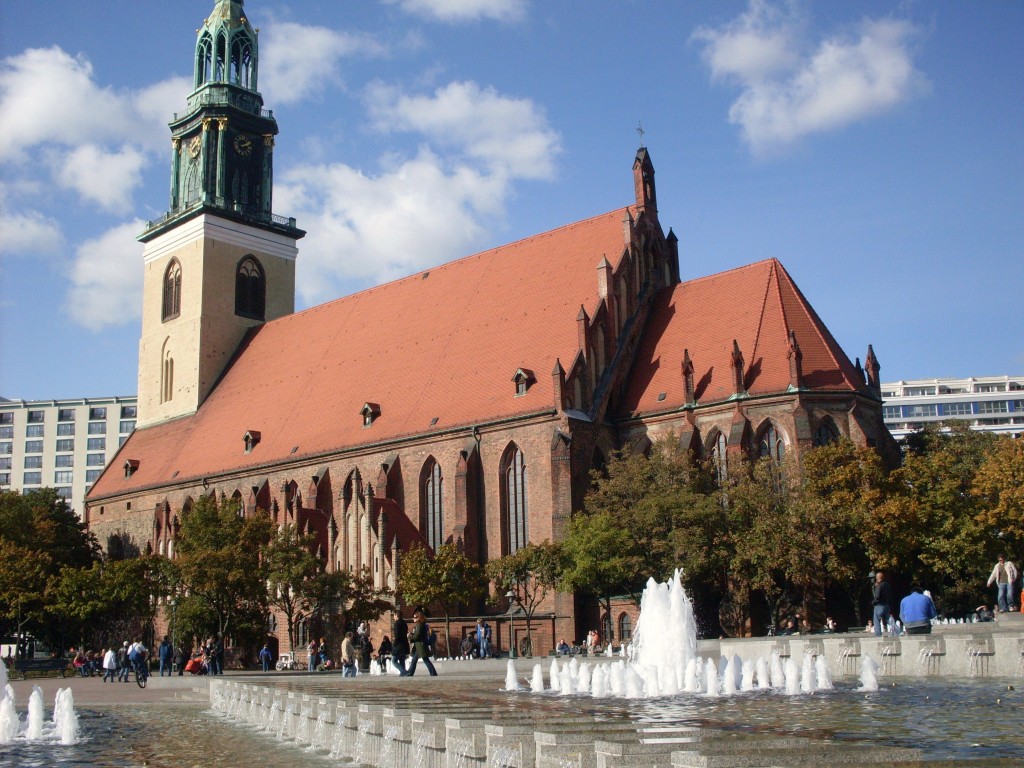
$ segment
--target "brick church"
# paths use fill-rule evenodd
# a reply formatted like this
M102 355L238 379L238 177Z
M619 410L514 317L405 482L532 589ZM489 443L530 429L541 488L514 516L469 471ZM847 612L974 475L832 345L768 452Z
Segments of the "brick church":
M882 421L878 363L869 346L864 367L850 362L784 268L774 258L706 277L681 281L676 236L660 224L653 158L641 147L632 163L632 190L621 208L295 313L295 266L302 229L272 211L272 166L277 125L257 89L257 37L238 0L218 0L196 42L194 87L186 111L170 124L173 151L170 210L141 233L145 277L138 389L138 427L91 489L85 518L103 546L173 555L179 522L199 496L214 494L316 533L328 569L368 569L378 586L395 587L404 550L456 541L481 564L514 551L529 541L559 540L589 486L589 472L617 448L672 432L696 455L713 458L723 473L743 455L779 457L845 436L888 453L895 448ZM544 642L586 635L574 596L558 595L549 608Z

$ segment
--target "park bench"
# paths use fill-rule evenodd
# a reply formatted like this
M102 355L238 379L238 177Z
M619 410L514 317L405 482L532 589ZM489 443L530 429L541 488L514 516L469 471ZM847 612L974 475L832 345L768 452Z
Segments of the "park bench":
M33 659L17 659L15 662L15 670L22 674L23 679L26 679L28 674L38 672L43 674L53 671L59 671L63 679L69 667L68 659L64 658L48 659Z

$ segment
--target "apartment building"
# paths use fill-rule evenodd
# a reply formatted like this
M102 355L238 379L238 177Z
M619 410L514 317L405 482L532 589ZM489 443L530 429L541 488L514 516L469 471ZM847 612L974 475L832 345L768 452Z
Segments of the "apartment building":
M899 440L930 423L936 423L952 420L963 420L969 422L972 429L988 431L1019 437L1024 435L1024 375L1018 376L1002 376L923 379L882 383L883 418L893 437Z

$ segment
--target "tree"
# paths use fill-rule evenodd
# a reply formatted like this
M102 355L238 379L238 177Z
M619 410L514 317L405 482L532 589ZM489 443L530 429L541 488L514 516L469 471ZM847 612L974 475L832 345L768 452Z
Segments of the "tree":
M977 515L977 520L998 546L998 551L1019 552L1024 544L1024 440L1003 437L996 442L976 473L972 493L982 503Z
M323 562L313 552L316 542L316 535L300 535L296 527L287 522L277 532L266 548L264 563L267 571L269 604L280 611L285 618L289 647L295 648L295 627L297 622L309 616L313 608L310 593L311 584L323 571Z
M51 621L46 609L52 592L63 569L88 568L99 558L99 548L95 539L62 498L52 489L42 489L24 495L12 492L0 492L0 632L13 631L20 635L30 631L37 637L56 643L61 639L61 626Z
M711 596L719 592L726 561L724 517L720 498L714 490L709 464L693 461L672 434L652 445L649 457L637 452L618 452L613 454L604 473L592 472L594 484L584 501L584 510L573 517L562 545L567 558L562 580L565 590L591 592L609 613L611 597L628 594L638 605L648 577L668 578L676 568L682 568L684 584L692 591L699 589Z
M235 502L225 501L219 504L212 495L199 499L182 519L176 550L177 556L172 562L176 592L189 596L183 611L187 615L202 615L198 607L194 610L187 604L197 598L203 601L211 619L207 627L198 627L197 636L210 632L225 638L233 628L254 629L253 625L266 615L267 596L266 573L261 561L261 553L273 536L274 526L268 515L259 509L254 515L242 517Z
M495 584L498 595L503 596L510 591L514 596L513 601L519 604L524 613L526 622L527 641L532 649L531 623L536 611L557 585L561 576L563 562L561 547L546 541L539 545L531 543L511 554L488 563L486 567L486 574Z
M445 633L446 649L450 654L450 620L453 610L474 600L482 593L484 585L482 568L474 563L452 543L442 544L434 554L424 546L414 546L402 558L398 590L407 604L427 606L433 605L440 606L445 616Z

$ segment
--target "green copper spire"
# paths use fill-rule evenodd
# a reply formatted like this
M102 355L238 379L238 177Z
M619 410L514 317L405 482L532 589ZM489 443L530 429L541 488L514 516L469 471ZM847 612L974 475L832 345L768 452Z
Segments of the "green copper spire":
M197 90L209 83L229 84L257 92L258 54L257 34L246 17L243 8L243 0L217 0L215 7L198 32L196 47L194 87Z

